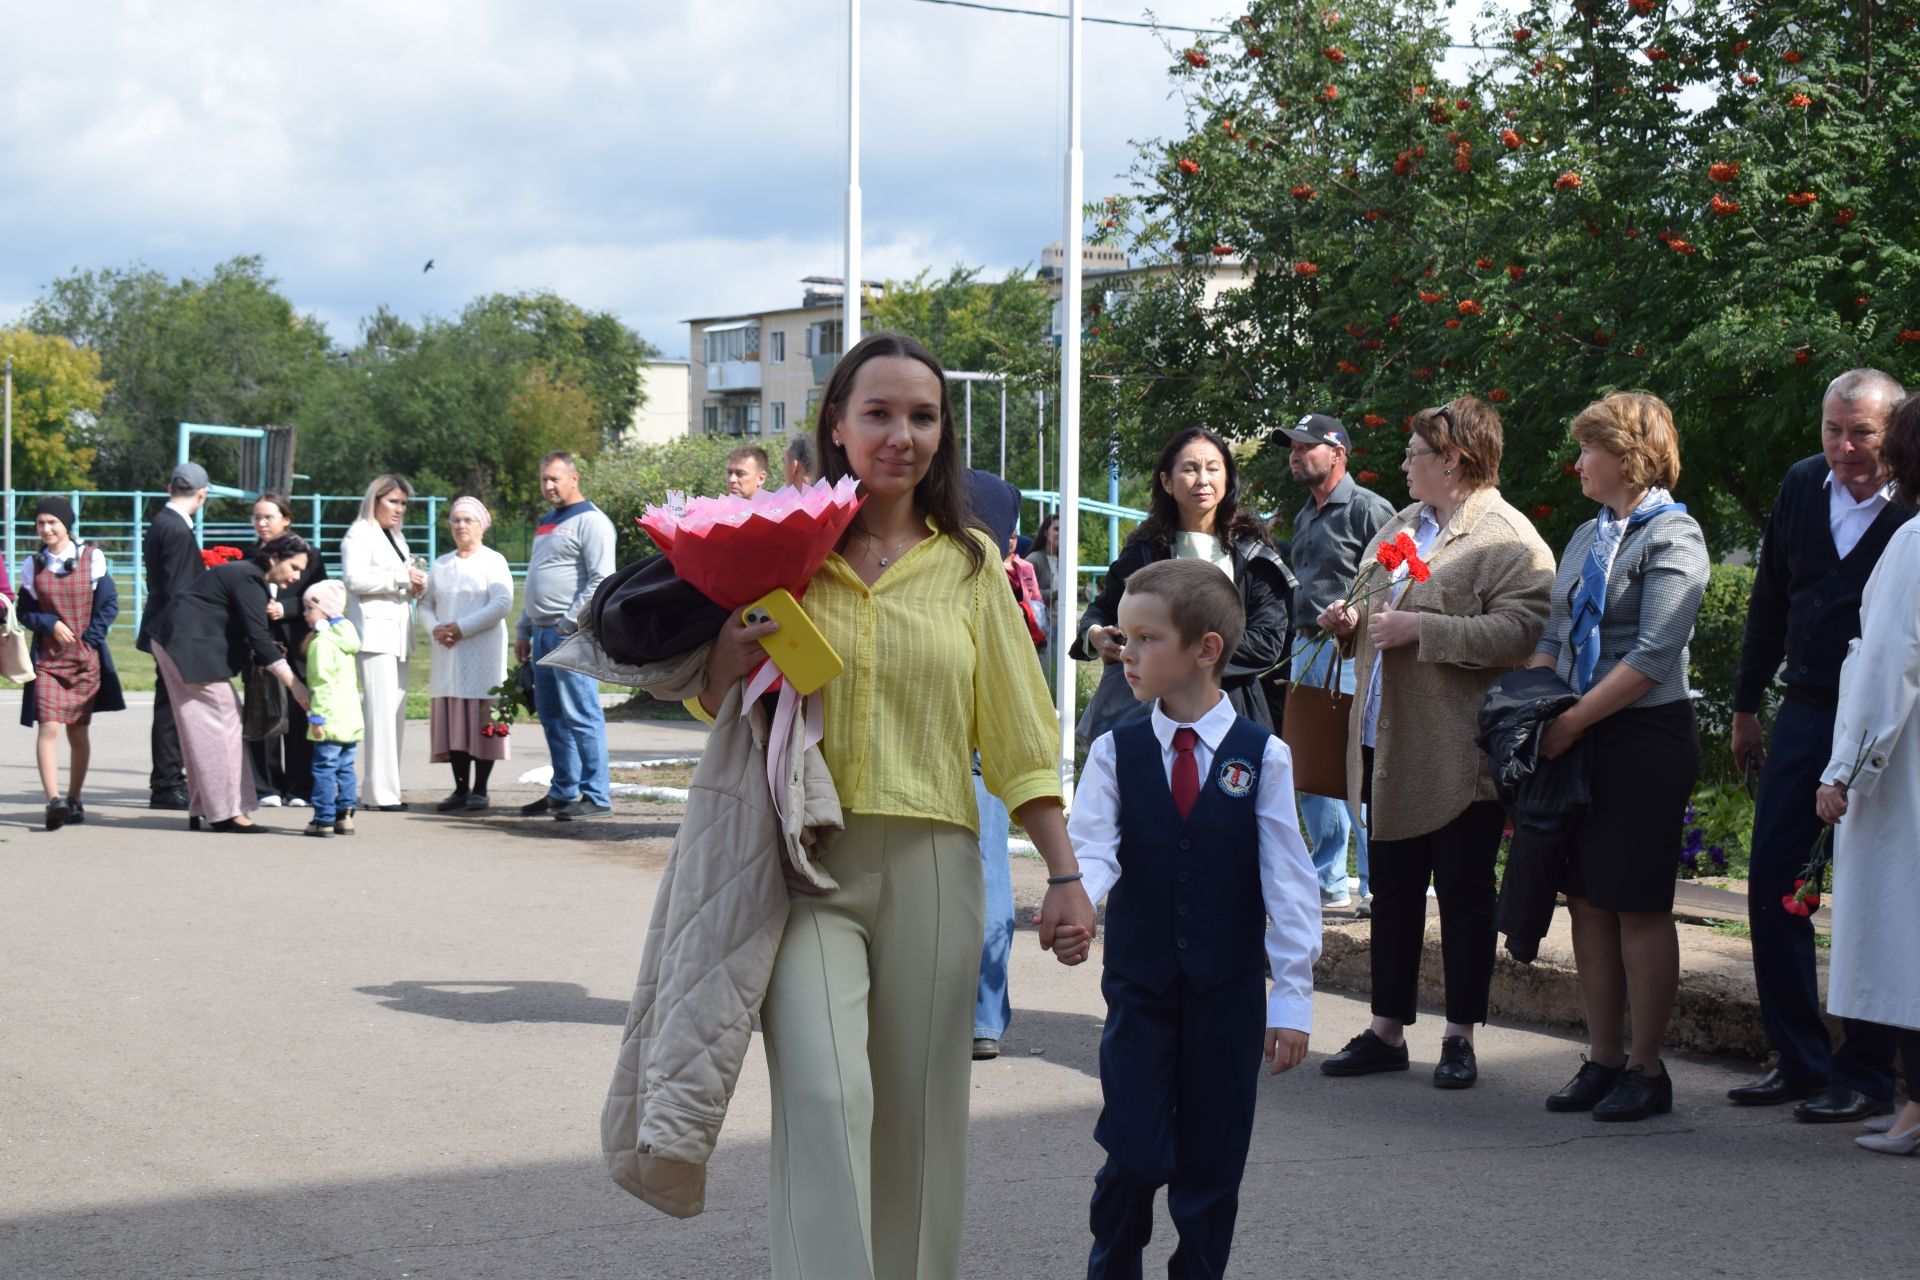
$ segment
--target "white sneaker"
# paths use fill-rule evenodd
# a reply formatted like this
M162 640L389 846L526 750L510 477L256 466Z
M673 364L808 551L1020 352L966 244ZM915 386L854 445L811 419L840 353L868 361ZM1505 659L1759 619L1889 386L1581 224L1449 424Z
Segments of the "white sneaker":
M1346 908L1352 906L1352 899L1349 893L1345 891L1332 892L1322 889L1320 893L1320 900L1323 908Z
M285 800L286 807L303 808L310 807L307 800L297 797L292 797Z
M260 806L266 808L281 807L283 803L282 797L275 795L269 795L260 798Z

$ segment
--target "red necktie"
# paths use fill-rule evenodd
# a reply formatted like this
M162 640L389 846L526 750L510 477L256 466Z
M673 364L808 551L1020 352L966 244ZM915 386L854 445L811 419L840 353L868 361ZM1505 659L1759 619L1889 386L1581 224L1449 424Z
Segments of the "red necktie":
M1171 787L1173 800L1182 818L1188 817L1198 797L1199 791L1198 765L1194 750L1199 736L1191 727L1176 728L1173 738L1176 755L1172 766Z

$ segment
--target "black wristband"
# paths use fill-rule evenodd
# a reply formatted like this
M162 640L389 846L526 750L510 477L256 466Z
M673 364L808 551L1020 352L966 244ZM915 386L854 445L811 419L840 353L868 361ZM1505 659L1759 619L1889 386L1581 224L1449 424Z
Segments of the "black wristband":
M1069 874L1057 876L1048 876L1047 881L1048 886L1056 886L1076 882L1082 880L1082 873L1077 871Z

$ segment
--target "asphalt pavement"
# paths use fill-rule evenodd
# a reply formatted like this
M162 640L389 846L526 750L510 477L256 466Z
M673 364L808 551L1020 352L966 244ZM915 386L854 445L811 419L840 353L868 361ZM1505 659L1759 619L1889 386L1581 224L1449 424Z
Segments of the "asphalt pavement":
M301 810L261 812L276 834L251 838L187 833L183 816L145 810L146 709L101 717L87 825L44 833L30 739L0 700L0 1278L281 1279L743 1277L764 1276L768 1098L763 1060L751 1056L712 1168L707 1213L688 1221L669 1220L612 1186L598 1156L598 1121L657 880L678 816L674 808L619 799L613 819L565 824L508 814L539 791L514 779L546 761L535 727L515 732L516 761L496 774L493 816L441 818L429 810L449 784L426 760L425 724L409 735L409 814L364 814L354 839L307 840ZM1635 1126L1546 1113L1540 1102L1579 1066L1578 1041L1522 1027L1489 1026L1480 1037L1481 1085L1458 1094L1429 1087L1441 1020L1415 1025L1413 1072L1344 1082L1319 1075L1317 1062L1366 1024L1363 1001L1322 993L1307 1065L1264 1082L1233 1261L1237 1276L1913 1276L1920 1160L1871 1156L1852 1145L1854 1129L1799 1126L1782 1111L1734 1109L1721 1096L1752 1064L1675 1058L1676 1114ZM1095 966L1062 970L1024 932L1017 938L1012 983L1016 1013L1003 1058L975 1066L964 1276L1066 1276L1083 1273L1102 1011ZM620 724L609 731L616 758L686 755L700 740L697 726ZM1160 1272L1172 1241L1163 1210L1148 1269Z

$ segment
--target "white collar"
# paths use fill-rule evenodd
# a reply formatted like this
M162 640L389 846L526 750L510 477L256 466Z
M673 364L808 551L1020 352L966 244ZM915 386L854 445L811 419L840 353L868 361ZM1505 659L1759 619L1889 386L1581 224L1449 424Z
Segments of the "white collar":
M1834 474L1830 469L1822 485L1833 495L1839 496L1856 509L1884 500L1890 502L1895 498L1897 489L1897 480L1890 480L1881 489L1864 500L1856 501L1849 490L1837 484Z
M1177 728L1192 727L1210 751L1217 751L1220 743L1234 724L1237 715L1230 700L1222 693L1213 708L1200 718L1189 725L1174 721L1162 711L1160 702L1156 699L1151 715L1152 727L1163 751L1172 749L1173 736Z

